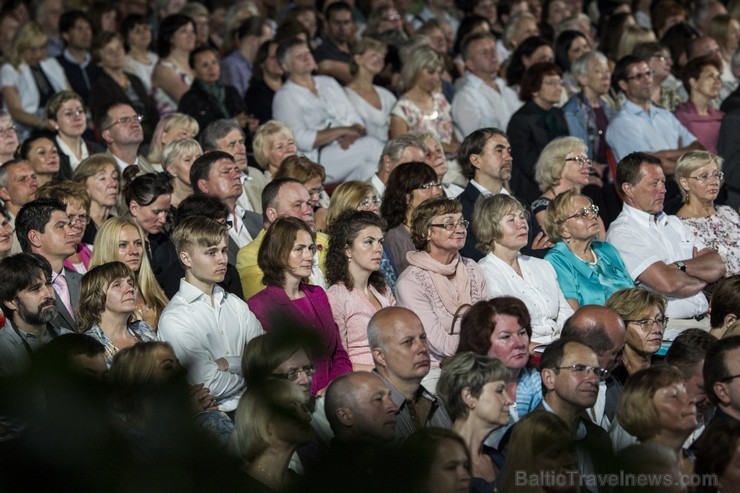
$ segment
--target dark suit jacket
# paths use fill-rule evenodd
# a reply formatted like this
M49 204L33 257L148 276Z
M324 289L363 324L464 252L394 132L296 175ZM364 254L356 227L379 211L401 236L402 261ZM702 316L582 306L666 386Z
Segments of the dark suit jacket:
M60 160L60 167L59 176L61 180L72 179L73 171L70 164L69 156L63 152L55 138L53 140L58 151ZM104 152L104 148L95 142L84 140L83 143L87 148L89 155L97 153Z
M78 325L76 320L70 314L58 295L55 300L58 311L56 316L51 322L52 326L65 328L78 333ZM64 272L71 300L72 306L76 308L79 302L82 275L70 269L64 268Z
M529 203L538 198L540 194L539 187L535 180L535 165L544 147L552 140L546 129L540 124L540 114L541 110L534 102L528 101L511 118L507 131L512 150L513 164L511 183L512 191L516 196L521 197ZM551 110L558 126L557 137L569 135L567 123L562 109L555 107Z
M219 105L215 97L205 91L200 83L197 79L188 91L181 97L178 107L178 111L194 118L198 121L201 131L207 127L210 123L216 120L226 118L230 118L246 111L244 100L240 96L237 90L232 86L228 85L224 85L224 107L228 113L224 114Z
M263 219L261 215L251 211L246 211L242 217L244 224L252 238L256 238L264 227ZM235 242L229 237L228 254L228 262L232 265L236 265L237 261L236 261L239 248Z

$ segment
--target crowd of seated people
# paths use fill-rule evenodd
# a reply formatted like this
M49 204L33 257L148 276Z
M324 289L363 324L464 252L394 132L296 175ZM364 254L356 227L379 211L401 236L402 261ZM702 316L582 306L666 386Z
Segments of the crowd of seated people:
M690 482L699 491L736 492L740 411L740 161L740 48L740 2L715 0L591 1L494 0L394 2L241 2L8 0L0 6L0 459L0 491L30 491L50 484L67 491L246 489L262 492L424 492L552 491L541 472L553 473L559 491L634 491L622 474L654 474ZM597 474L619 484L592 487Z

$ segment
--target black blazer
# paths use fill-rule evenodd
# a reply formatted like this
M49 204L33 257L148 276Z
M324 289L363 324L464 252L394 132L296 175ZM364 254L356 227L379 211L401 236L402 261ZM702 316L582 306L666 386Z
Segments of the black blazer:
M61 180L72 179L73 171L70 164L69 156L63 152L55 138L52 139L57 148L60 159L60 164L59 179ZM89 155L94 155L92 154L103 152L104 148L95 142L84 140L82 144L86 146Z
M188 91L181 97L178 107L178 112L186 114L196 119L200 127L201 131L214 121L225 118L231 118L246 111L244 101L234 87L229 85L224 85L225 95L224 106L229 114L223 113L215 97L205 91L199 80L196 80Z
M76 320L69 312L61 300L59 296L56 296L56 305L58 312L54 319L51 322L53 326L65 328L78 333L78 324ZM77 307L79 303L82 275L70 269L64 268L64 272L72 305L73 307Z
M539 115L541 111L534 102L530 101L523 105L512 117L507 128L507 132L512 151L513 165L511 183L512 193L530 203L537 199L540 195L539 187L535 180L535 165L544 147L552 140L548 132L541 124ZM556 120L557 128L557 137L569 135L568 127L562 109L555 107L551 109Z

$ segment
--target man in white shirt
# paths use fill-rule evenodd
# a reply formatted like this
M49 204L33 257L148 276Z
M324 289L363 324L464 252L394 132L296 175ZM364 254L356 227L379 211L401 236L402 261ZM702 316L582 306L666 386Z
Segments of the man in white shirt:
M185 278L181 280L180 289L164 309L159 322L159 336L171 344L183 366L188 369L188 379L193 384L203 383L216 400L221 411L229 412L234 410L245 387L244 379L241 373L241 356L246 345L251 339L264 333L261 325L244 301L224 291L217 283L223 280L227 263L227 235L225 227L213 220L199 216L185 218L175 229L172 236L179 259L185 271Z
M466 37L461 46L461 51L466 70L463 77L462 86L458 89L452 102L452 116L455 129L455 134L460 142L475 130L486 127L507 128L510 118L522 104L514 90L507 86L504 80L497 76L500 67L496 49L496 40L490 33L476 33Z
M108 148L107 153L113 156L122 173L128 167L134 165L138 166L143 173L150 173L162 170L155 170L149 162L139 153L139 149L144 139L144 134L141 122L143 117L137 114L133 107L125 103L112 103L105 111L97 123L98 130L105 141Z
M718 253L702 245L677 217L663 213L663 205L666 193L665 178L660 158L639 151L625 156L619 163L617 170L617 182L624 198L623 210L607 231L607 240L617 248L631 276L637 285L664 295L668 300L666 314L669 318L668 329L680 330L691 327L709 329L708 303L703 291L706 285L715 282L725 275L724 264ZM671 340L676 334L666 333L665 340Z
M427 149L422 141L416 137L410 134L406 134L390 140L385 145L379 160L378 171L370 178L369 182L375 189L378 198L382 198L385 191L387 182L391 172L399 165L404 163L417 161L422 162L426 162Z

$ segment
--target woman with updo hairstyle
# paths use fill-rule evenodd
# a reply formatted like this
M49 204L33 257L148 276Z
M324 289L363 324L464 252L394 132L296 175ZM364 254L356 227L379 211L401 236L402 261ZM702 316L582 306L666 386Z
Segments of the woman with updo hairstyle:
M463 318L460 331L460 341L456 353L470 351L476 354L496 359L502 362L510 372L506 385L505 393L513 404L510 408L511 419L507 425L492 432L490 444L497 446L506 431L516 422L529 413L535 410L543 399L541 377L537 369L528 365L530 339L532 332L530 316L525 304L519 298L504 296L476 302L468 311Z
M60 158L58 150L55 144L48 135L40 134L33 134L23 141L18 149L17 153L19 157L27 161L31 166L36 174L39 186L58 181L60 177Z
M538 187L535 177L535 164L548 143L557 138L569 135L567 124L563 111L558 105L561 101L562 83L561 79L562 71L555 63L544 62L532 65L525 72L521 80L520 97L526 103L513 114L507 129L513 160L517 165L513 168L511 181L512 193L530 203L538 197Z
M163 157L162 154L165 146L172 141L182 139L195 139L199 132L200 128L196 120L190 116L180 113L172 113L159 119L158 123L154 130L150 144L147 159L154 167L161 166Z
M312 394L316 395L338 376L351 371L352 367L339 335L326 292L319 286L309 285L307 281L312 272L315 249L315 234L303 220L287 216L278 218L267 231L258 253L258 265L263 274L262 283L267 287L247 300L249 307L267 332L280 327L281 323L290 322L316 334L321 340L322 351L312 359L316 369L312 384Z
M189 56L196 46L195 23L190 17L180 14L175 14L166 17L161 21L157 38L157 49L160 59L152 72L152 94L161 117L176 112L180 99L190 88L194 79L194 74L189 65Z
M130 218L114 217L105 222L96 235L90 267L93 267L116 261L124 263L133 272L135 280L139 288L137 292L135 313L137 318L144 321L156 331L159 318L168 301L155 276L148 257L145 252L146 248L145 234L139 225Z
M443 185L438 181L434 169L422 162L412 162L399 165L390 174L380 208L381 217L385 220L387 228L384 247L388 251L388 255L397 277L409 265L406 257L407 253L414 250L414 244L411 239L411 220L414 210L426 199L443 196Z
M429 131L435 133L444 146L446 153L455 153L460 145L454 135L451 113L451 106L441 91L441 75L444 68L444 60L434 49L427 45L421 45L412 50L407 56L401 72L401 89L403 93L396 103L391 113L390 132L390 137L394 138L411 132L416 133Z
M299 478L288 466L297 448L308 443L311 439L311 416L306 406L306 399L298 387L288 381L275 380L266 385L250 386L241 398L235 413L235 425L231 440L234 450L244 463L245 479L243 483L247 491L276 492L298 491Z
M362 118L367 134L376 138L385 144L389 137L389 127L391 111L396 103L397 99L389 90L373 84L374 78L384 70L387 49L385 44L373 38L365 37L353 44L350 62L350 72L352 79L344 88L348 98Z
M686 475L693 474L693 455L684 450L683 446L685 441L697 427L697 412L695 400L687 391L684 377L675 367L668 365L657 365L634 373L625 385L620 398L616 416L619 426L642 443L655 443L675 452L678 458L681 472ZM614 432L618 427L613 426L612 437L614 441Z
M193 188L190 181L190 169L194 161L203 154L200 144L195 139L178 139L167 144L164 149L162 155L162 165L164 172L170 176L173 188L170 208L170 213L175 211L181 202L193 194Z
M411 222L411 238L417 251L407 253L409 267L398 277L398 305L412 310L419 316L426 331L432 369L438 368L442 359L455 353L458 345L462 316L471 305L487 296L486 280L478 264L473 260L461 257L459 251L464 246L467 235L468 221L462 218L462 207L459 201L442 197L425 200L415 209Z
M566 321L573 313L558 285L556 273L550 264L544 260L521 254L521 249L527 245L529 228L527 211L514 197L504 194L498 194L486 197L482 197L476 202L472 217L479 250L487 254L478 262L488 285L487 297L506 296L517 296L527 305L531 320L532 329L530 350L534 350L537 346L546 345L558 339Z
M367 335L367 326L371 318L378 310L396 304L395 298L386 283L385 277L380 270L383 250L383 220L375 213L368 211L356 211L349 210L342 214L333 222L329 232L330 239L326 262L326 276L329 287L327 293L332 309L332 313L339 330L340 339L352 362L354 371L371 371L374 365Z
M135 274L122 262L111 262L93 268L82 277L80 298L77 310L77 318L80 330L94 338L104 345L106 364L110 368L113 357L119 350L141 342L159 340L151 326L135 317L137 285Z
M509 424L509 407L513 402L504 391L511 373L501 361L469 352L458 353L445 364L437 388L437 393L443 400L453 422L453 430L463 438L472 457L471 486L470 492L485 493L493 491L500 482L504 467L504 456L498 450L483 443L491 432Z
M273 179L284 159L297 154L297 148L294 134L288 125L283 122L276 120L270 120L259 126L255 132L252 142L255 160L259 166L263 169L265 176L269 182Z
M98 230L106 220L117 212L116 207L118 203L120 188L120 169L112 156L100 153L93 155L82 161L74 172L72 180L85 186L90 199L89 219L82 240L85 244L93 244Z

